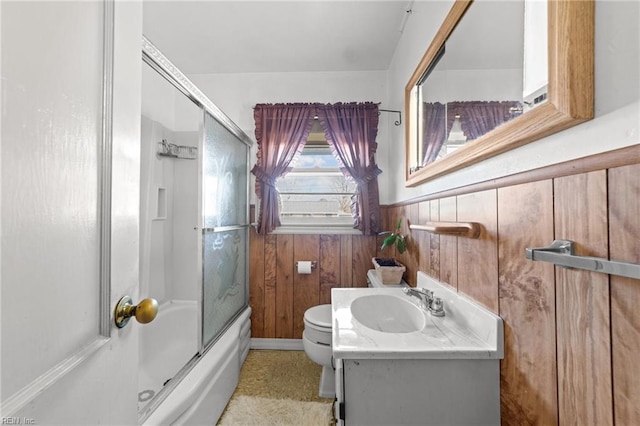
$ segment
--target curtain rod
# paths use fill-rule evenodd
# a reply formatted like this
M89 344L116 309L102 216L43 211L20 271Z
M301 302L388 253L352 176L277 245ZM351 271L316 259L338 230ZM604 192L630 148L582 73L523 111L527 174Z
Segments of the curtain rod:
M397 126L400 126L402 122L401 115L401 111L396 110L378 109L379 112L388 112L397 113L398 115L398 120L397 120L393 123Z
M379 107L378 112L379 115L382 112L398 113L398 119L393 123L397 126L400 126L402 123L402 116L401 111L397 110L381 109ZM315 114L314 119L318 119L318 116L316 115ZM255 109L255 105L253 108Z

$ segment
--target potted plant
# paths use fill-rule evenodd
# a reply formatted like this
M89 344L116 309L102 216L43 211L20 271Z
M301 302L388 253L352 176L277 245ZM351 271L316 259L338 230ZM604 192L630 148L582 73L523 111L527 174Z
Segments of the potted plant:
M401 283L403 275L407 268L394 258L389 258L375 257L372 259L377 275L383 284L397 284ZM405 252L407 248L406 243L406 237L401 232L402 219L399 219L395 231L383 231L378 235L383 235L390 234L382 241L381 250L384 250L388 247L395 245L397 252L401 254Z

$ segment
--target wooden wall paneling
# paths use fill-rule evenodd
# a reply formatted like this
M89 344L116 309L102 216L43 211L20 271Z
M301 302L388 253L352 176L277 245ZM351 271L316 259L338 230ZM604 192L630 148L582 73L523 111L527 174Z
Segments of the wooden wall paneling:
M265 301L265 249L264 236L257 234L255 228L251 227L250 231L249 258L249 304L252 310L251 317L251 334L255 337L262 337L264 333Z
M303 317L305 312L308 308L319 305L320 298L319 267L313 268L310 274L302 274L298 273L296 265L297 261L316 261L318 266L321 263L320 258L320 235L293 235L293 262L294 266L293 285L293 338L301 340L304 327Z
M484 305L494 313L498 313L498 273L497 190L489 190L480 192L457 196L457 221L479 222L482 228L480 236L476 239L463 237L458 237L458 291L467 295Z
M384 207L381 207L381 223L379 232L385 231L391 229L392 226L395 226L395 223L391 224L390 217L390 211L391 207L386 206L382 206Z
M381 232L391 232L395 231L398 220L402 218L403 210L402 206L395 206L387 209L386 218L385 222L387 226ZM394 246L387 247L383 250L380 250L380 247L383 241L389 234L385 234L383 235L379 235L377 239L379 243L377 246L376 255L378 257L383 257L387 258L396 257L397 259L397 254Z
M458 278L457 274L458 262L457 237L448 235L439 235L440 249L439 262L440 270L440 281L448 284L457 290L458 286ZM457 221L457 216L456 197L451 197L439 200L439 220L444 221Z
M430 269L430 245L431 247L430 238L431 234L424 231L411 231L417 242L419 258L418 261L418 270L429 273ZM423 225L430 220L430 201L424 201L419 203L418 204L418 215L417 224Z
M640 304L640 280L611 275L610 279L611 291L612 362L613 370L613 391L615 423L620 425L640 424L640 369L638 365L638 355L640 351L640 316L637 311ZM608 177L609 215L610 255L612 260L635 263L640 263L640 164L610 169Z
M410 224L419 224L419 203L415 203L410 205L406 206L405 210L407 215L407 219L404 224L407 240L407 250L404 258L407 263L406 264L407 270L405 274L405 278L410 285L415 286L417 283L417 272L419 268L421 248L419 236L424 231L414 231L409 228Z
M353 287L353 235L340 235L340 281L339 283L341 287Z
M293 285L294 263L293 259L294 249L294 240L293 235L278 234L276 237L276 262L277 266L276 271L276 337L279 338L293 338L293 308L294 300Z
M366 279L367 271L373 268L372 258L376 256L377 248L376 249L377 240L377 236L356 235L352 235L352 287L367 287L367 283Z
M410 211L411 205L404 205L399 208L398 214L394 222L397 224L397 219L400 218L402 219L401 228L401 233L410 239L410 230L408 226L410 219ZM395 252L395 256L398 260L400 262L406 266L407 270L404 275L404 279L408 282L412 280L410 279L411 269L411 261L410 252L406 251L401 254L396 250Z
M395 206L390 209L391 216L390 216L389 221L391 226L388 230L395 231L398 220L401 220L401 233L406 236L410 237L408 225L409 219L409 215L410 205L404 205L400 206ZM393 257L407 268L403 276L403 279L408 282L409 280L411 264L410 263L409 253L406 251L402 254L398 252L395 245L384 250L383 257Z
M428 240L429 242L429 269L428 271L429 275L440 281L440 236L435 234L429 234ZM431 200L429 203L429 220L436 221L440 220L439 207L439 200Z
M407 219L405 211L407 208L407 206L403 205L393 207L390 211L391 215L389 219L390 226L389 231L395 231L398 220L402 220L401 227L401 232L407 235L405 228ZM405 258L405 254L400 254L396 249L395 244L393 246L386 248L383 253L383 257L392 257L402 264L406 266L407 262ZM407 279L407 272L405 272L402 279Z
M557 423L556 326L555 319L555 289L554 266L549 263L528 261L524 254L526 247L544 247L554 239L553 219L553 183L551 179L539 182L498 189L498 219L499 315L503 318L505 354L501 366L501 423L506 426L535 425L553 425Z
M390 253L392 250L387 248L384 251L380 249L382 244L387 235L385 234L381 235L377 235L376 238L376 257L390 257Z
M380 248L385 238L388 234L379 235L380 233L388 231L393 231L397 222L392 222L391 218L394 213L394 208L389 207L385 207L382 211L382 226L376 238L376 257L391 257L390 252L391 254L392 250L388 248L383 251Z
M398 220L400 219L402 220L401 227L401 232L407 236L408 231L407 227L408 205L402 205L394 208L394 215L390 219L391 225L390 229L394 231ZM404 256L404 254L398 253L394 244L393 249L393 256L397 258L401 263L405 263Z
M264 331L262 335L257 335L253 337L273 338L276 337L277 309L277 290L276 286L277 278L277 242L276 235L269 234L264 237L264 327Z
M561 424L578 424L609 425L613 423L610 323L609 276L601 273L556 267L556 298L559 418ZM555 238L575 241L575 254L606 258L608 254L607 219L606 170L554 179L554 206Z
M341 244L339 235L319 235L319 257L318 261L319 277L319 304L326 304L331 303L331 288L341 286L340 280L341 274Z

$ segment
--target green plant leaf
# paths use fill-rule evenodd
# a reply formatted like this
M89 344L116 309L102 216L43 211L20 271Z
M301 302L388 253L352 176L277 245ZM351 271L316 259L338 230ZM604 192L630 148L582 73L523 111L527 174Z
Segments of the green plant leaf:
M381 250L383 250L387 247L393 245L396 241L397 236L396 234L392 234L388 236L384 239L384 240L381 247Z
M406 242L404 236L400 236L397 238L396 245L397 249L400 254L404 253L406 249Z
M398 231L401 227L402 219L400 218L397 223L396 229L398 229Z

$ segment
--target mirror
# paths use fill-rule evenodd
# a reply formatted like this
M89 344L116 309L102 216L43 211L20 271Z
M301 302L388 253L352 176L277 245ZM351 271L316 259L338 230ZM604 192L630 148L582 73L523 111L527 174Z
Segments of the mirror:
M516 2L499 2L456 0L438 32L405 87L406 186L414 186L578 124L593 117L593 98L594 2L524 0Z

